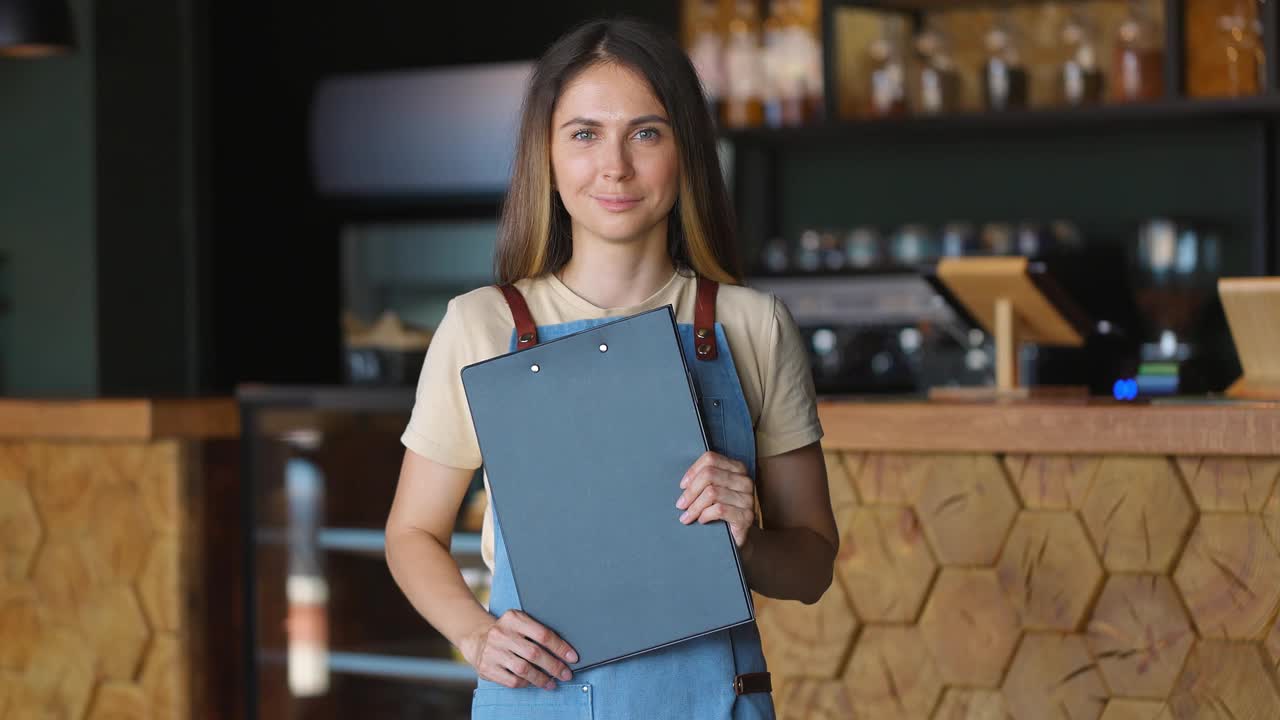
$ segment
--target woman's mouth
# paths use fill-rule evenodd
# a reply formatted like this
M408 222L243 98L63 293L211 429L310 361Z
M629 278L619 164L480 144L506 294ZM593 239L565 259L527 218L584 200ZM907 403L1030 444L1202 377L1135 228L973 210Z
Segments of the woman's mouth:
M636 206L641 202L642 198L633 196L617 195L594 195L593 198L606 210L610 212L623 212Z

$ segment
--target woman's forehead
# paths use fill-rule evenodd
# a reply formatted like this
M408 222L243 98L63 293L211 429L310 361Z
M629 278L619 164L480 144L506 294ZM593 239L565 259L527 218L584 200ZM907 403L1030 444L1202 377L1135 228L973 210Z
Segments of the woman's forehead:
M609 62L597 64L583 70L564 87L556 103L553 113L554 118L584 117L602 122L615 121L628 122L631 118L643 115L659 115L666 118L665 109L644 77L634 70L618 63Z

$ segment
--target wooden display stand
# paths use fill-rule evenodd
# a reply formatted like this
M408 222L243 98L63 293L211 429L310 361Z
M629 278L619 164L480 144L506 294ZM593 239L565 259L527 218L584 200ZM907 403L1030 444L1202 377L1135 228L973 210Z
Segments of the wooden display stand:
M1087 388L1063 386L1028 388L1019 383L1017 359L1020 342L1033 342L1041 345L1078 347L1084 344L1083 315L1045 272L1043 266L1022 257L970 258L946 258L937 265L935 277L930 278L941 293L995 339L996 361L996 384L992 387L939 387L930 389L930 399L963 399L1024 398L1032 395L1067 396L1087 395Z
M1217 284L1231 333L1244 374L1225 391L1228 398L1280 400L1280 277L1260 277L1256 278L1221 278Z

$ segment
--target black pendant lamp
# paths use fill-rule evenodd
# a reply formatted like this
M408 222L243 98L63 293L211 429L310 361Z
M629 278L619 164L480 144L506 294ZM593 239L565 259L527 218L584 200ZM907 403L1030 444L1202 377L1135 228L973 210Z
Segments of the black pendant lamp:
M0 0L0 56L26 58L63 54L71 52L75 45L71 14L66 0Z

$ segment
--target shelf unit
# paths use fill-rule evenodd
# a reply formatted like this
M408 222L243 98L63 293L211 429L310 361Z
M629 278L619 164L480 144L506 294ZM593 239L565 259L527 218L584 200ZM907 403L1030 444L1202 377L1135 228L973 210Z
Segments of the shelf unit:
M889 160L880 155L878 165L865 160L864 152L890 145L905 147L925 142L942 154L979 143L995 154L1015 145L1015 151L1031 154L1028 148L1050 148L1059 137L1096 137L1114 149L1120 138L1136 138L1161 133L1203 138L1208 142L1246 142L1249 150L1239 152L1240 192L1249 195L1249 209L1229 208L1237 224L1247 224L1250 274L1276 274L1280 247L1280 183L1276 169L1280 159L1280 84L1280 48L1277 43L1277 2L1260 5L1267 49L1267 86L1259 96L1225 99L1194 99L1184 96L1184 0L1164 0L1166 98L1155 102L1075 108L1048 108L996 113L964 112L944 115L850 120L837 117L840 105L836 60L839 56L835 15L846 7L907 15L917 27L928 11L1041 4L1044 0L821 0L826 121L802 128L726 130L721 134L732 149L732 182L743 256L751 261L765 241L795 229L796 197L810 197L809 209L822 202L830 210L832 191L802 176L799 187L787 186L786 161L819 147L849 161L841 177L852 179L881 171ZM919 172L956 172L943 161L933 164L915 159ZM1025 163L1042 177L1054 173L1036 152L1035 163ZM1099 160L1099 167L1118 167L1128 158L1120 151L1109 161ZM919 206L926 215L938 198L920 197ZM1145 198L1147 206L1159 206L1159 198ZM1052 183L1036 179L1048 194ZM1184 152L1184 147L1169 147L1170 153ZM844 200L845 210L857 203Z
M423 621L396 588L385 565L385 534L381 527L394 490L401 451L398 438L416 399L413 387L273 386L244 384L237 392L241 407L243 487L241 512L244 531L244 585L246 718L287 716L344 717L361 694L404 684L397 692L428 708L428 715L460 717L476 681L474 669L452 657L448 642ZM317 698L293 697L286 688L286 636L280 621L288 614L284 589L289 560L289 502L284 483L284 467L296 457L305 457L324 477L323 511L314 541L329 589L328 610L330 691ZM465 572L484 571L480 532L457 530L451 540L451 551Z

